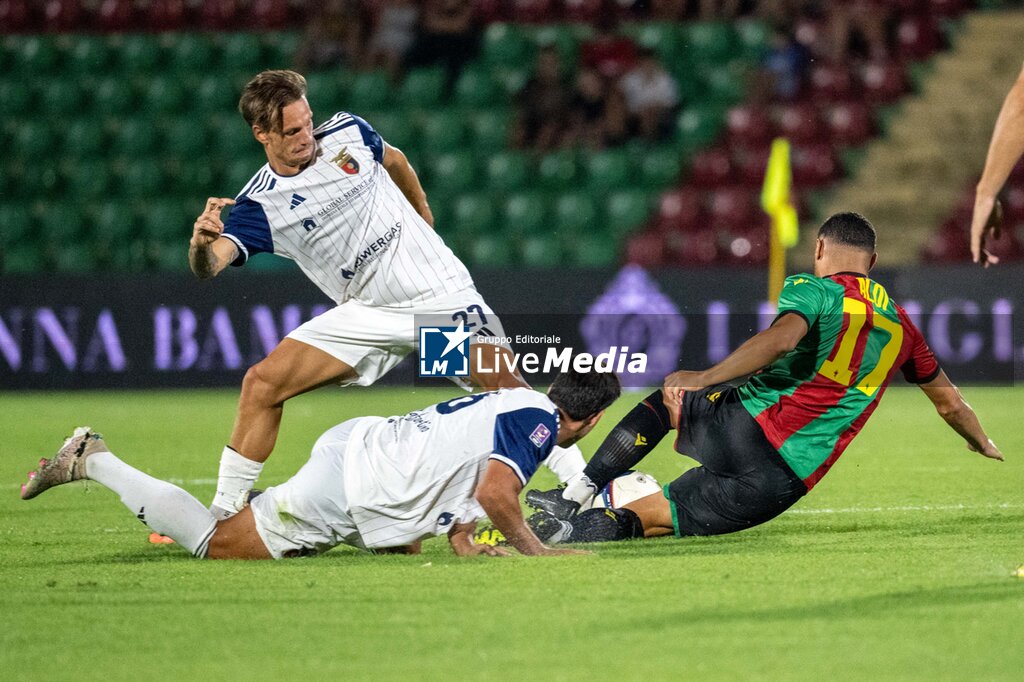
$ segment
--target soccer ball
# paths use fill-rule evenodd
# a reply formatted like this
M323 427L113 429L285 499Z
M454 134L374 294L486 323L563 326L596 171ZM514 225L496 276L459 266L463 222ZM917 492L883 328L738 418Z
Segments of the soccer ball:
M661 491L661 486L654 477L639 471L630 471L613 480L599 493L593 497L591 501L582 505L580 511L584 511L592 508L618 508L638 499Z

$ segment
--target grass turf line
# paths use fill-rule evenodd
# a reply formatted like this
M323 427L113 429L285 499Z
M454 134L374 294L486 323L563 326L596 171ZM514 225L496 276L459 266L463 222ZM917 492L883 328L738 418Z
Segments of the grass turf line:
M1024 582L1009 575L1024 559L1024 471L1021 467L1020 389L967 389L966 395L1010 461L1000 464L967 452L916 389L891 389L865 429L826 479L791 512L764 526L731 536L594 546L594 556L551 559L457 560L442 539L427 542L422 557L372 556L341 547L319 558L272 563L199 562L177 547L148 546L146 529L99 484L72 484L27 503L17 499L17 486L39 457L52 455L72 427L85 423L98 428L118 455L155 476L210 481L234 416L235 391L38 394L0 394L5 433L0 447L0 608L7 618L0 635L0 667L20 679L230 676L378 679L542 679L773 678L954 677L1017 678L1024 662L1017 631L1024 618ZM395 413L452 397L451 390L348 389L319 391L288 403L277 448L260 483L281 482L297 470L321 431L354 415ZM667 483L689 463L663 443L641 467ZM588 455L640 394L621 399L582 447ZM213 494L212 483L185 485L205 503ZM546 487L554 479L544 470L535 481Z

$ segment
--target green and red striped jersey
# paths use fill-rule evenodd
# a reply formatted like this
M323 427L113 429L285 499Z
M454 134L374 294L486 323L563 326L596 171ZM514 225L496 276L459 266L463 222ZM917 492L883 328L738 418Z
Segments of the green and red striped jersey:
M892 301L882 285L859 273L841 273L822 278L804 273L787 278L778 303L778 317L795 313L806 320L809 330L795 349L738 388L742 403L759 424L767 438L810 490L825 474L868 420L897 369L912 383L927 383L939 374L939 364L918 329L899 305Z

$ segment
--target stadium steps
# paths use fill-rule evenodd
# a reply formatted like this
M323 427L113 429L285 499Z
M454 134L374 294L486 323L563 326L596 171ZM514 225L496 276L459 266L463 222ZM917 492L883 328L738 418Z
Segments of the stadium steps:
M1020 36L1024 34L1024 12L975 13L965 18L963 29L951 51L937 56L930 74L922 82L920 92L906 99L885 136L869 146L854 178L838 188L826 207L825 215L846 209L862 212L880 228L880 248L888 263L914 262L936 226L950 213L965 184L977 176L983 164L993 124L1006 92L1020 70ZM809 248L797 251L797 259L805 258ZM813 239L812 231L805 231L804 240Z

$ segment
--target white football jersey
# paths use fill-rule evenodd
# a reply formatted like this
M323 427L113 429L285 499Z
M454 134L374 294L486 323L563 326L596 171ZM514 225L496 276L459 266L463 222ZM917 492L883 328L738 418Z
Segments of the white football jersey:
M266 163L243 189L225 221L224 236L236 243L240 254L231 265L241 266L255 253L272 253L294 260L313 283L338 304L353 298L366 304L402 307L462 291L473 284L468 271L432 228L418 214L383 167L384 143L380 136L364 119L341 111L313 131L319 148L316 161L295 176L280 176Z
M461 397L401 416L361 419L350 436L344 458L345 491L350 512L366 548L404 545L425 537L447 533L454 523L468 522L487 516L473 495L491 458L510 466L524 486L555 445L558 425L557 407L542 393L521 387Z

